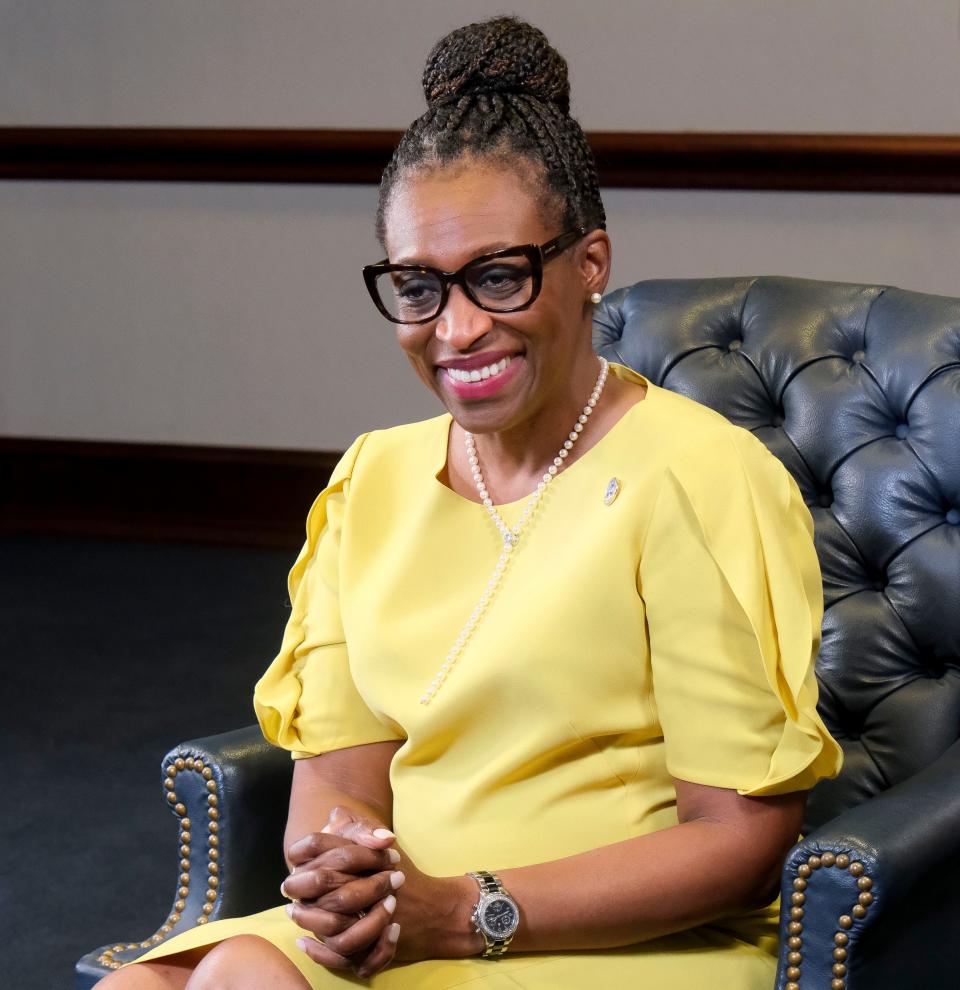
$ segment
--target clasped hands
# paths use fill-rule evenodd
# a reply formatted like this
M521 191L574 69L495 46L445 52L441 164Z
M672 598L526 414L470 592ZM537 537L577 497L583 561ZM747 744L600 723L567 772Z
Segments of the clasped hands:
M294 842L287 851L293 870L282 886L282 893L293 901L286 909L293 922L316 937L299 939L297 944L312 960L330 969L352 969L361 978L369 978L389 965L395 958L409 960L470 955L482 949L482 941L469 924L469 912L477 890L467 877L437 878L421 873L395 845L395 835L376 820L360 817L346 808L333 808L323 829Z

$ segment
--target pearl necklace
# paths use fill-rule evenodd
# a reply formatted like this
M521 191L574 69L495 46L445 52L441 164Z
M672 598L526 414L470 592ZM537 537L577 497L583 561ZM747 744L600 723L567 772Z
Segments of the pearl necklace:
M465 445L472 476L482 503L496 526L503 540L503 546L492 574L474 609L420 701L424 705L428 705L441 687L483 618L507 568L508 563L548 486L559 472L597 404L607 379L609 366L606 359L600 357L600 372L592 392L577 421L536 488L530 495L518 521L512 528L507 525L496 509L486 487L480 467L473 435L465 430Z

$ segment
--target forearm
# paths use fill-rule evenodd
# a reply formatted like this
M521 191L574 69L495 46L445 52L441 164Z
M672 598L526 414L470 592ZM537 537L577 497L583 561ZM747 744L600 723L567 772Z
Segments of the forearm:
M776 864L752 862L742 834L727 825L708 821L694 821L560 860L497 872L502 882L520 906L522 921L511 948L530 951L603 948L632 944L702 924L730 914L761 906L775 897Z
M288 817L284 839L284 853L290 866L288 851L291 844L311 833L321 830L327 822L331 811L337 807L347 808L358 817L371 818L392 828L392 794L389 784L389 762L396 747L386 744L373 744L346 751L296 761Z
M392 828L390 809L363 799L354 793L333 787L318 787L310 788L309 801L298 802L295 808L292 803L288 817L284 837L284 853L288 866L293 866L290 862L288 852L291 845L308 834L321 830L328 820L332 810L338 807L347 809L359 817L371 818L383 823L388 828Z

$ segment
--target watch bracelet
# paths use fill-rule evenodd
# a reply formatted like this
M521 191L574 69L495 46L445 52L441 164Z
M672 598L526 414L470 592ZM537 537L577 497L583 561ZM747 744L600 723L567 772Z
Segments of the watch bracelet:
M494 874L485 870L481 870L468 873L468 875L476 881L484 894L506 893L498 877Z
M510 899L516 909L516 903L506 890L497 876L488 870L470 871L468 875L479 885L481 901L484 896L499 894ZM485 945L481 958L488 959L498 959L505 954L514 936L504 939L493 939L484 932L477 917L475 922L476 930L483 937Z

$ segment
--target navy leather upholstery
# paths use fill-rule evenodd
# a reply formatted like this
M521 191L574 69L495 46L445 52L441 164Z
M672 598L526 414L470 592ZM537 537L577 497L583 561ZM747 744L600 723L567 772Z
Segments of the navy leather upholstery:
M806 838L792 850L783 870L782 947L776 990L931 990L960 986L960 903L951 889L960 868L960 300L882 287L778 278L645 281L607 295L595 312L594 345L599 354L637 369L655 383L711 406L758 435L792 472L813 515L826 601L823 644L818 661L823 719L844 748L846 763L838 780L820 783L810 795ZM213 917L227 917L273 904L283 872L279 849L290 771L288 758L264 745L253 728L227 739L186 744L169 756L199 753L221 782L219 841L238 851L223 860ZM78 987L88 988L102 971L96 950L78 964ZM203 821L206 793L200 790L188 814ZM186 910L175 930L195 923ZM196 889L207 879L198 860Z

